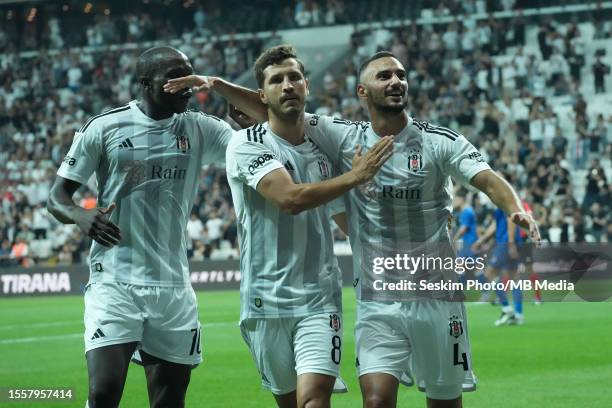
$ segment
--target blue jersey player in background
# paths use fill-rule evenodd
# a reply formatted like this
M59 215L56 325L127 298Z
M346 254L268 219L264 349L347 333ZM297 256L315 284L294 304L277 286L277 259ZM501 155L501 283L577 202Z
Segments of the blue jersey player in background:
M478 239L477 220L477 215L472 205L473 197L471 193L464 190L456 195L454 201L455 210L459 211L458 218L459 227L455 233L453 240L457 242L461 241L460 248L456 257L467 259L471 259L475 260L477 253L471 248ZM483 269L477 269L474 278L482 283L486 282ZM488 293L484 293L481 301L485 301L488 297ZM465 282L466 276L462 274L461 281Z
M519 256L517 245L523 241L517 227L509 221L509 218L501 209L497 208L493 213L494 221L480 239L478 239L473 246L476 251L485 242L494 235L495 237L495 244L489 260L489 266L486 272L486 278L490 281L494 281L499 278L501 272L511 280L515 278L519 261ZM504 290L496 289L496 293L502 306L502 312L500 318L494 322L496 326L507 325L520 325L524 323L522 303L522 291L518 288L512 288L514 310L510 305ZM514 227L508 228L509 222Z

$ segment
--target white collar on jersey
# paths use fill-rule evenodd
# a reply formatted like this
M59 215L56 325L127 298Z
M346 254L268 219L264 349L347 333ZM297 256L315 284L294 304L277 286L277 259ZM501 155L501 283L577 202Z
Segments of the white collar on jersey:
M272 131L269 125L269 121L262 124L265 127L266 131L270 133L274 138L277 142L289 147L296 148L298 148L303 147L308 145L308 138L306 134L304 134L304 140L301 144L295 145L291 143L282 137L278 135ZM306 128L305 126L304 132L306 132Z
M396 136L395 134L394 142L398 142L403 141L408 137L410 133L409 130L413 122L413 118L409 116L408 115L408 120L406 125ZM366 131L369 137L375 136L373 137L379 138L387 135L379 135L374 131L373 127L370 121L370 125Z

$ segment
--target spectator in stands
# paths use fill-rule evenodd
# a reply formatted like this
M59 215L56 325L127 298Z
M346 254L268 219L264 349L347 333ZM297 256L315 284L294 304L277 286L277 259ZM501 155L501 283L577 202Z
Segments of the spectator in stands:
M31 262L29 258L29 248L27 243L23 236L19 235L16 240L14 245L12 246L11 251L10 257L18 262L21 266L26 267L30 266Z
M605 233L606 233L607 223L606 215L604 213L600 204L598 203L593 203L590 209L589 217L591 222L590 232L592 235L596 242L600 242Z
M610 66L606 64L602 61L602 57L597 52L595 62L592 67L592 70L594 78L594 83L595 93L606 93L605 77L610 74Z
M202 222L198 217L196 213L192 213L189 220L188 220L186 228L188 240L189 239L194 242L201 241L203 238L204 226Z
M575 48L572 44L568 49L569 50L565 58L569 67L569 72L572 79L575 83L580 84L581 80L581 70L584 64L584 56L577 53Z
M588 210L593 203L597 201L604 187L607 189L608 184L605 172L598 159L594 159L587 175L587 181L586 192L582 206L582 210Z
M314 26L319 25L321 21L321 17L319 8L317 2L313 0L300 0L296 3L295 14L295 21L298 27L303 27Z
M551 28L547 22L544 22L540 24L539 30L537 35L538 43L541 55L543 60L547 61L549 59L551 52L551 46L549 43L549 39L550 33Z
M600 153L602 141L605 141L607 136L607 128L604 119L603 114L599 114L597 117L596 123L589 133L590 141L590 153Z
M47 232L50 226L49 216L45 206L39 202L33 212L33 217L32 226L34 233L36 239L47 239Z
M73 262L73 251L72 247L68 244L64 244L61 250L58 255L58 263L61 264L72 264Z
M206 228L208 235L208 239L213 248L218 248L220 240L222 237L222 228L224 224L223 219L219 217L219 212L215 210L211 213L210 217L206 222Z
M199 35L206 35L207 31L205 27L206 19L206 13L203 6L200 4L197 8L194 14L193 19L195 26L195 28Z
M557 126L555 130L555 135L551 141L551 145L552 145L555 156L560 156L563 158L565 158L568 141L563 135L561 127Z
M195 261L204 261L210 255L206 245L205 246L204 242L199 240L200 241L195 241L195 246L193 251L193 255L192 259Z

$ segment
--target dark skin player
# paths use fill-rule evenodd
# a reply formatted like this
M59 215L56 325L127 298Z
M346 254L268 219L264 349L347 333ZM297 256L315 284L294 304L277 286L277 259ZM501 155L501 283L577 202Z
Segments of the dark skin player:
M137 66L137 74L141 90L141 97L137 103L142 112L154 120L161 120L186 111L188 101L192 94L190 89L172 95L163 91L164 84L170 79L192 74L193 69L188 59L181 51L168 47L157 47L145 51L139 58ZM136 343L132 342L96 348L87 352L86 356L88 368L89 386L88 404L90 408L103 407L117 407L121 398L125 383L130 359L136 348ZM72 198L75 192L81 187L80 183L57 176L51 189L47 209L61 222L67 224L76 224L82 232L102 245L110 248L121 241L121 231L108 217L115 207L114 203L106 208L85 209L75 204ZM141 350L140 353L146 374L150 407L183 407L192 367L188 365L168 362L147 354Z

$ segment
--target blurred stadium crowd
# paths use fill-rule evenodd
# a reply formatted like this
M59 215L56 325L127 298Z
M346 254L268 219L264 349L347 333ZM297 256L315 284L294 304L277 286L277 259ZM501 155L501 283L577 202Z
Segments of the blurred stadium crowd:
M74 226L57 223L45 210L45 202L55 173L72 140L73 134L89 117L134 99L137 90L134 66L139 53L150 46L145 41L181 39L180 49L189 56L197 73L235 79L249 68L266 43L257 34L196 44L195 38L234 32L248 32L419 16L440 17L461 16L434 24L403 24L396 28L365 28L354 31L349 56L324 75L321 88L311 90L310 112L338 116L357 121L367 119L367 113L356 98L357 70L361 62L376 49L390 49L407 68L410 94L409 112L416 118L459 130L480 149L488 162L507 177L533 209L545 239L554 242L612 241L610 170L612 127L610 69L605 50L591 46L595 39L610 44L612 24L597 12L584 20L556 21L552 16L535 20L524 17L521 8L555 5L560 2L482 1L419 1L415 2L383 1L374 13L366 13L368 1L310 0L287 2L286 8L271 8L272 1L256 1L244 8L236 8L235 1L182 2L145 0L138 2L106 2L113 10L72 1L45 7L0 8L0 186L0 266L86 262L90 242ZM195 260L237 258L235 216L223 168L203 168L199 194L187 227L190 257ZM191 107L226 118L226 101L212 94L198 93ZM483 228L489 221L492 207L485 197L457 188L457 193L471 197ZM93 183L78 193L82 206L96 207ZM512 11L514 17L476 19L471 16L498 10ZM111 50L105 45L135 43L132 49ZM532 42L527 34L529 29L538 31Z

